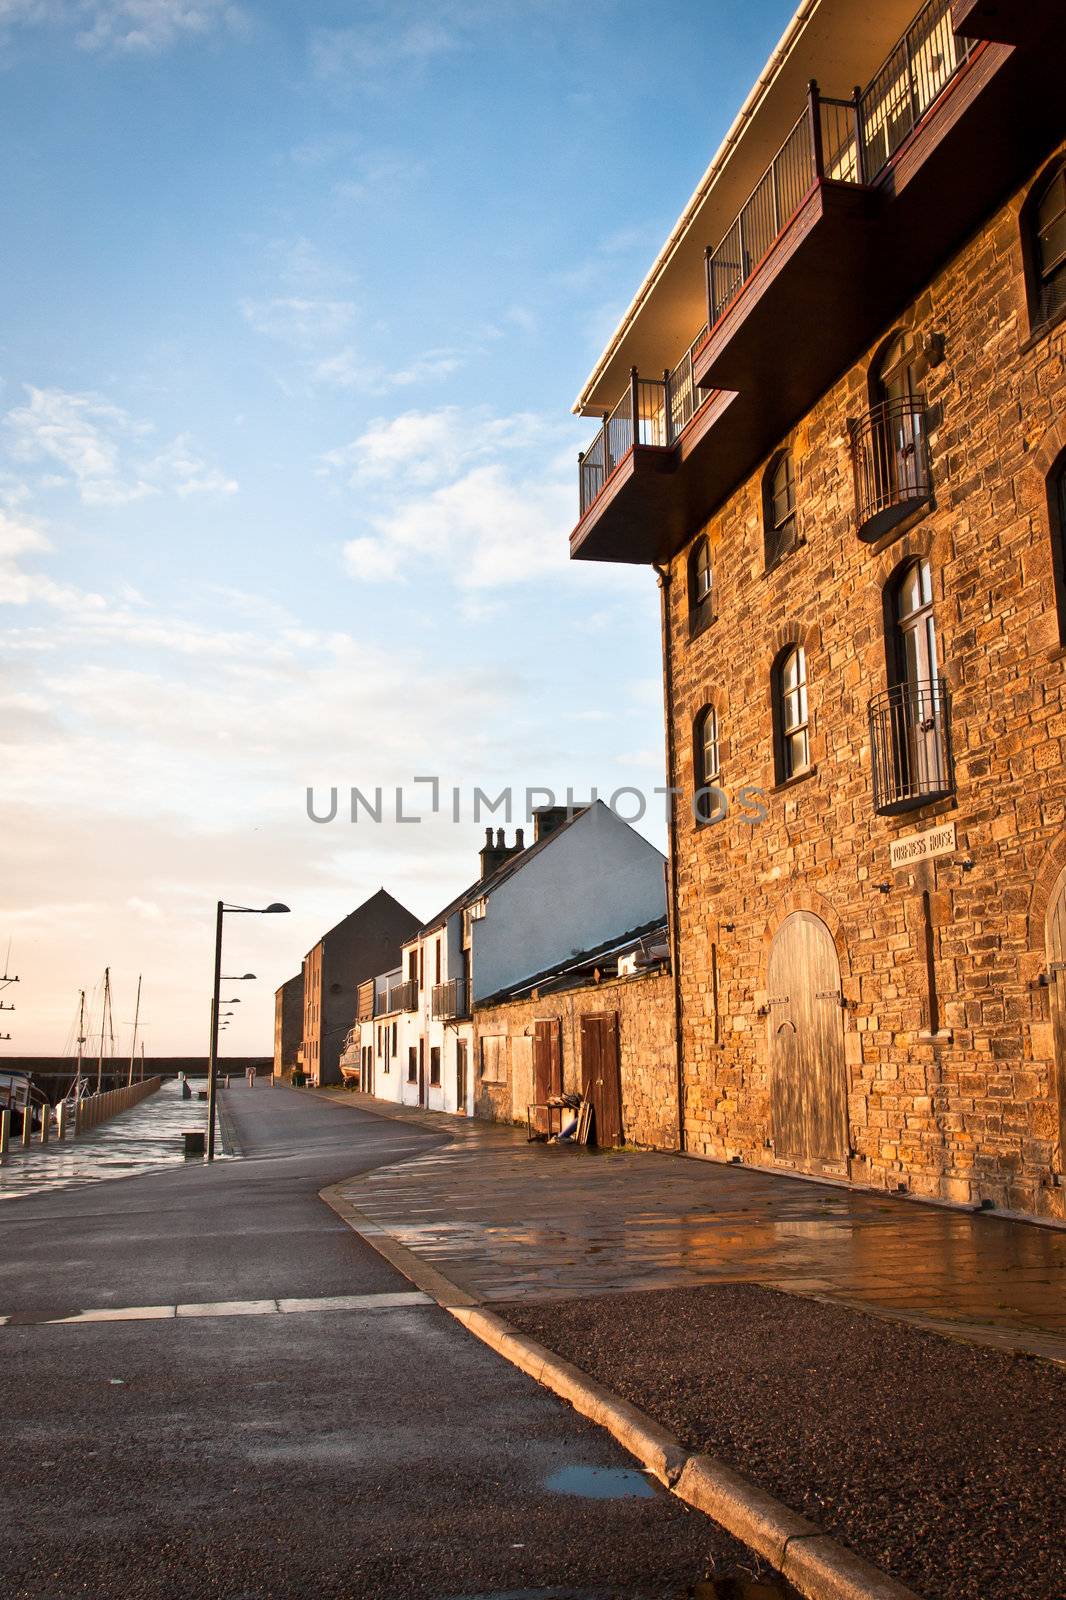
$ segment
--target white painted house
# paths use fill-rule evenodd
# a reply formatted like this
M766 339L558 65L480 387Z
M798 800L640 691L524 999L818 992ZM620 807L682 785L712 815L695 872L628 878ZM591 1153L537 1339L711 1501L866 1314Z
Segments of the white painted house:
M363 1087L380 1099L472 1115L477 1088L472 1008L567 959L654 922L666 913L665 857L600 801L568 813L565 807L546 808L534 814L534 840L527 846L521 829L511 845L487 829L479 878L402 946L402 969L376 982L373 1019L360 1023L360 1074Z

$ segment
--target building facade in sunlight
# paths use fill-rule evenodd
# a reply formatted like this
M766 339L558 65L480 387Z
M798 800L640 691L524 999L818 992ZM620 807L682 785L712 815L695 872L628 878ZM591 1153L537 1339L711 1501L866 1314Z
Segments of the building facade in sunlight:
M303 1027L298 1063L312 1084L325 1085L341 1083L340 1059L349 1031L357 1019L359 985L395 962L401 943L419 927L418 919L383 888L321 937L307 954L302 967Z
M844 0L802 6L581 393L576 409L601 423L579 466L579 518L570 542L576 560L656 564L661 576L665 703L673 803L671 912L679 1018L682 1145L693 1153L1052 1218L1066 1215L1066 164L1061 68L1066 22L1060 5L898 0L858 9Z
M663 1142L645 1135L661 1123L645 1107L660 1096L646 1087L649 1072L674 1079L673 1006L646 986L646 1012L598 984L601 976L619 977L619 955L661 945L666 908L665 863L663 854L599 800L590 805L546 807L534 813L531 841L520 828L510 843L488 828L476 880L403 943L400 965L360 991L360 1024L351 1030L340 1065L344 1076L378 1098L429 1109L525 1123L530 1104L586 1088L597 1112L596 1133L602 1143ZM600 1042L563 1029L560 990L571 991L582 982L593 985L586 1006L609 1037L591 1077L587 1069ZM655 1035L654 1068L628 1047L637 1034L647 1042ZM658 957L630 973L634 978L663 965Z

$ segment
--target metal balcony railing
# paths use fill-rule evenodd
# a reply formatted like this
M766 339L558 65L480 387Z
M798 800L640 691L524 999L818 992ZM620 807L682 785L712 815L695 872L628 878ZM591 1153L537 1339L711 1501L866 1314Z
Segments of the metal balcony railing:
M706 258L708 320L674 370L659 379L642 379L633 371L628 388L604 419L594 441L579 457L579 504L583 517L635 443L670 448L714 393L692 385L692 360L760 265L769 255L816 183L823 181L856 185L872 184L906 138L913 131L970 56L975 44L954 34L951 21L952 0L929 0L864 92L842 99L823 96L815 82L810 83L807 104L727 233Z
M418 1009L419 999L419 988L417 979L412 978L390 986L387 994L386 1011L393 1012L413 1011Z
M711 397L710 392L701 393L693 382L692 367L693 355L705 336L706 328L701 330L677 366L659 379L642 379L634 368L627 390L610 413L605 413L601 427L591 446L579 455L579 495L581 516L590 507L634 443L633 418L637 419L635 443L663 449L672 447L686 426Z
M930 500L932 492L929 462L925 404L921 397L881 401L862 417L848 420L856 500L856 526L859 537L871 543Z
M432 1016L437 1019L448 1020L465 1017L469 1014L467 1003L467 985L464 979L453 979L434 986L432 992Z
M898 684L871 700L869 708L874 807L879 814L895 814L948 797L954 792L954 777L950 712L950 693L941 678Z
M929 0L864 92L845 100L824 97L812 80L807 105L720 244L707 255L708 325L712 330L772 248L817 182L824 180L860 185L872 183L968 58L972 45L952 32L952 0Z

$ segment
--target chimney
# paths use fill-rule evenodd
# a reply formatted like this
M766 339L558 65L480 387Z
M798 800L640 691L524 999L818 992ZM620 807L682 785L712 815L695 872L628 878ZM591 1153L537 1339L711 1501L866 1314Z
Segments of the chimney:
M575 802L573 806L557 805L535 808L532 813L534 824L534 842L538 842L552 833L578 813L588 808L587 803Z
M501 866L524 848L524 838L522 829L516 830L514 845L506 845L504 829L500 828L497 832L494 841L492 828L487 826L485 843L480 852L480 879L483 881L495 873Z

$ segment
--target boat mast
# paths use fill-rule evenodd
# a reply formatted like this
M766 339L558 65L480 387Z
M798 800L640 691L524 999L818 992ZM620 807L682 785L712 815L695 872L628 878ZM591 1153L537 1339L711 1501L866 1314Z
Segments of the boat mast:
M77 1044L77 1072L79 1081L82 1074L84 1047L86 1042L85 1031L85 990L80 990L79 995L79 1014Z
M132 1086L136 1049L142 977L138 974L138 979L133 1028L133 1034L129 1065L128 1084Z
M102 1087L102 1073L104 1050L104 1044L106 1032L105 1024L110 1008L110 990L109 967L105 967L104 982L104 991L101 1016L101 1026L98 1057L96 1090L97 1094L101 1093Z

